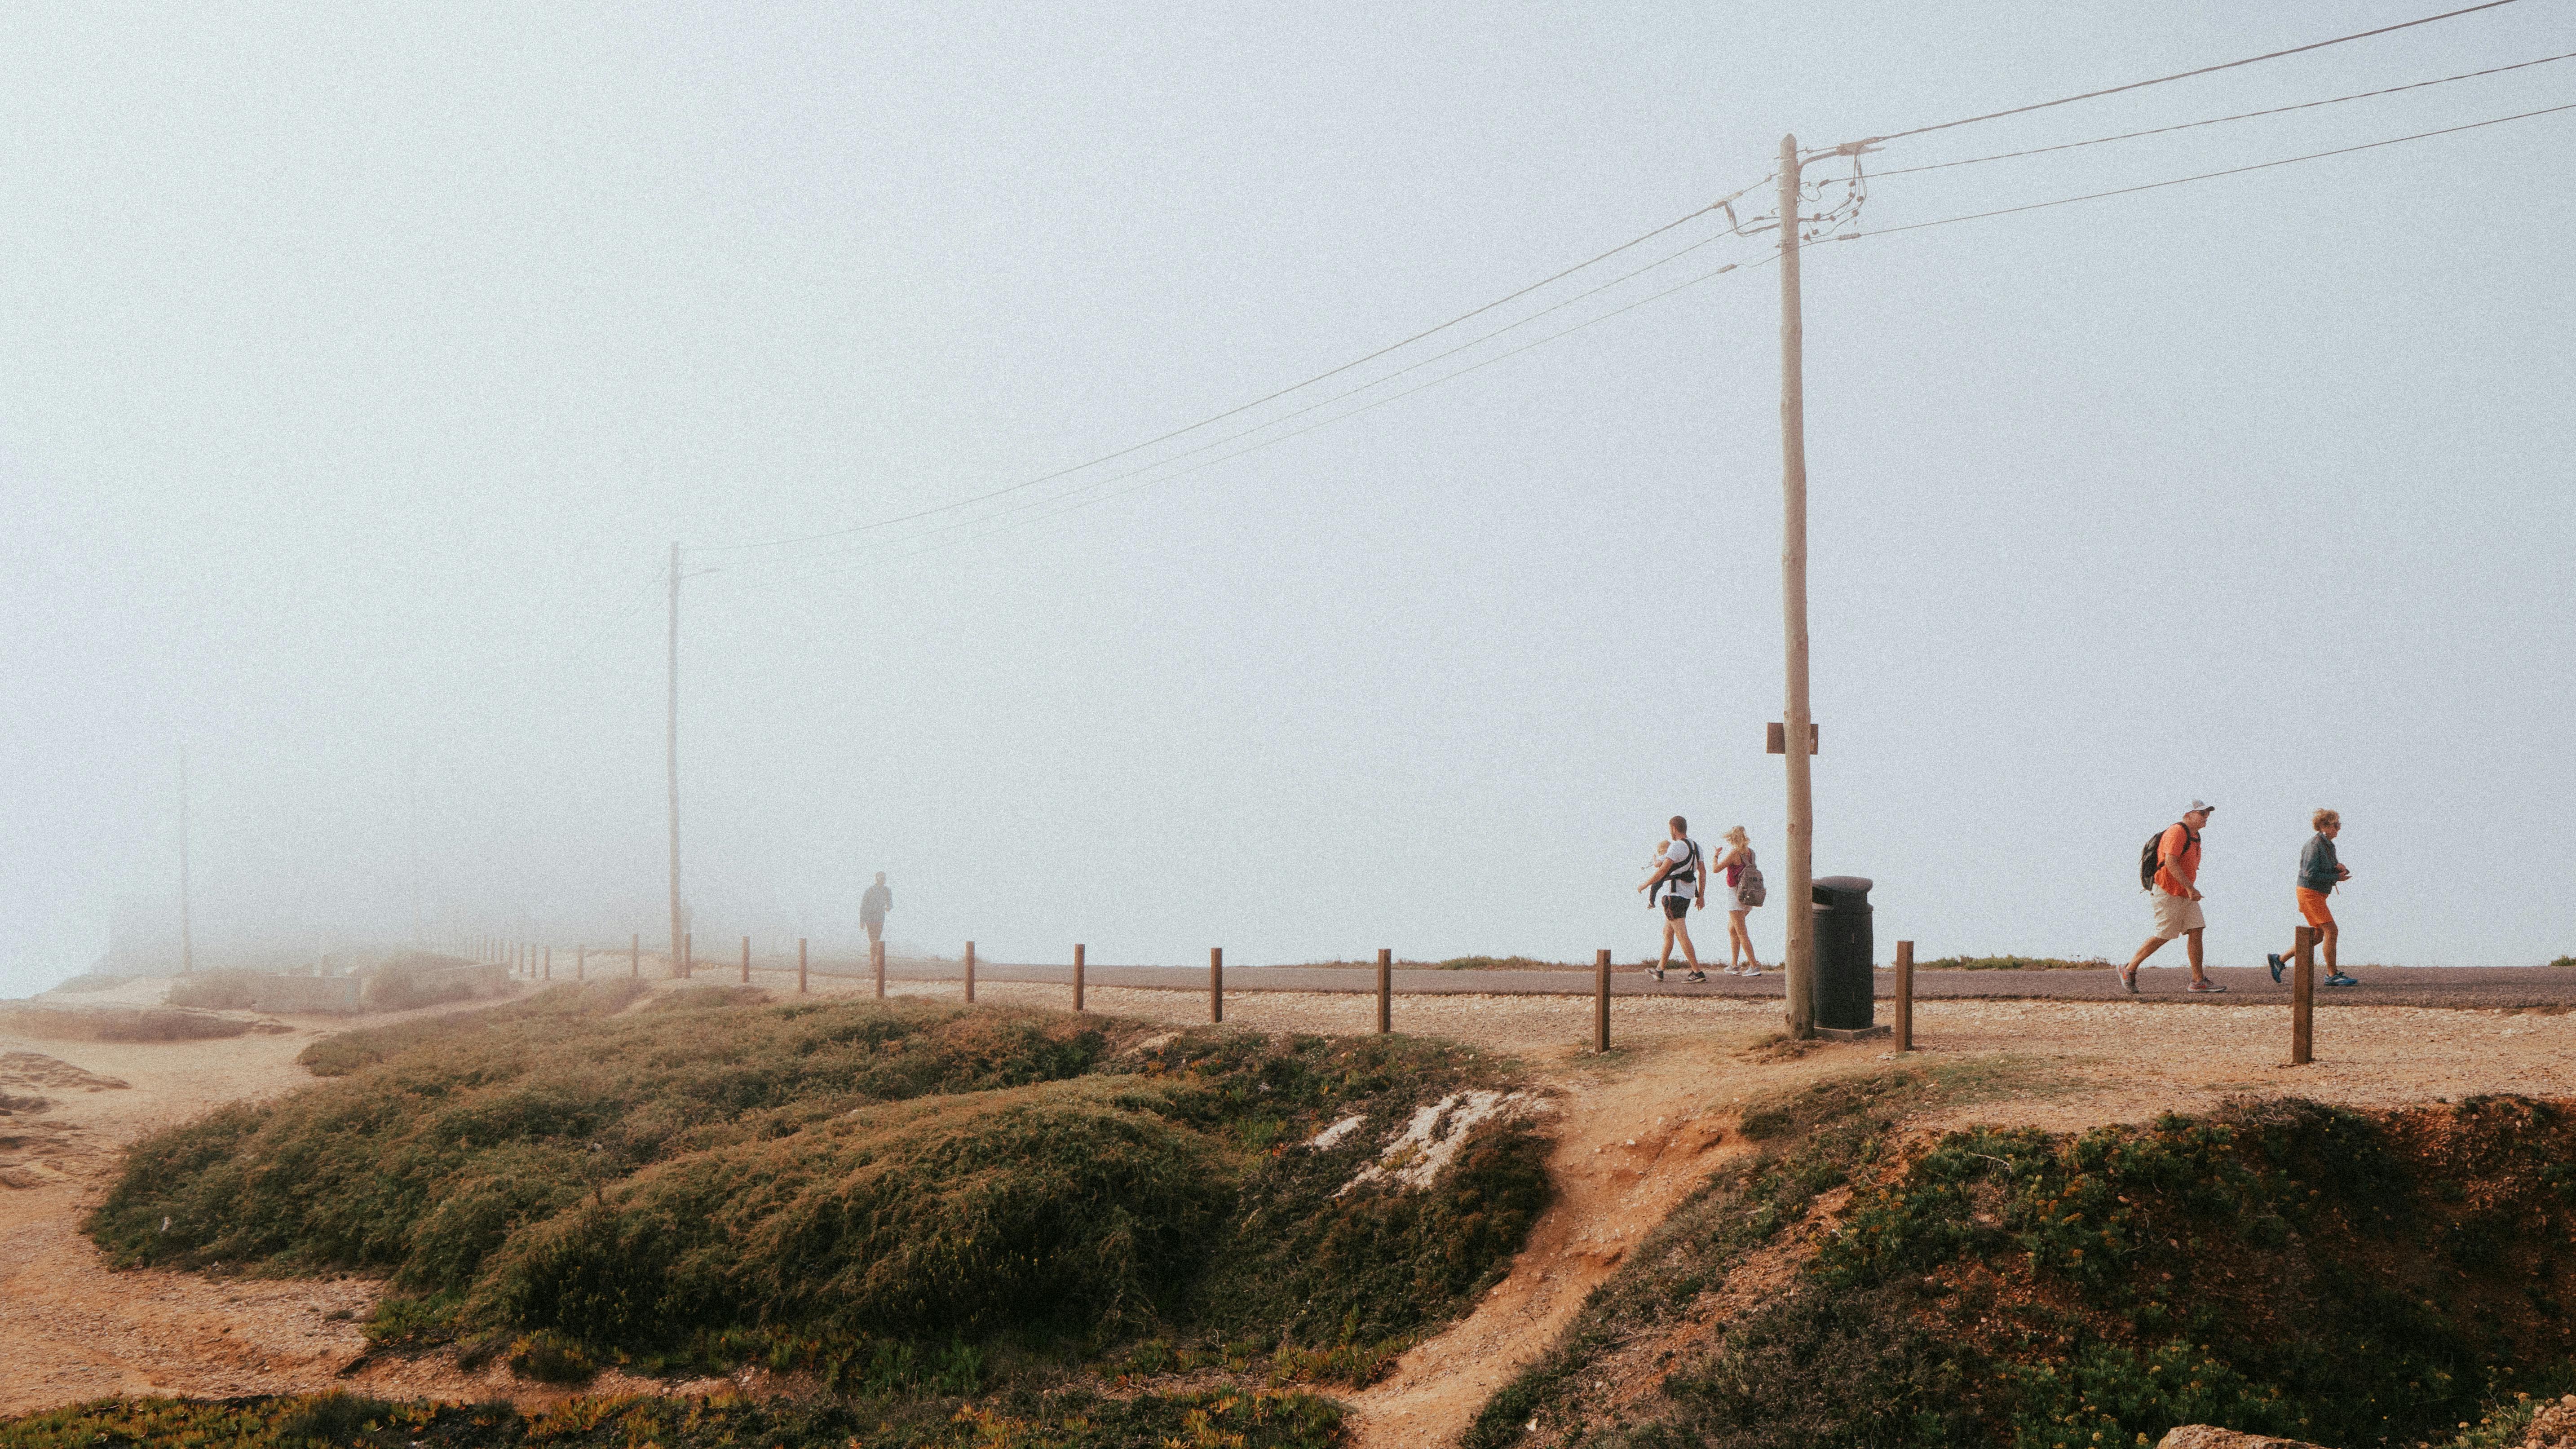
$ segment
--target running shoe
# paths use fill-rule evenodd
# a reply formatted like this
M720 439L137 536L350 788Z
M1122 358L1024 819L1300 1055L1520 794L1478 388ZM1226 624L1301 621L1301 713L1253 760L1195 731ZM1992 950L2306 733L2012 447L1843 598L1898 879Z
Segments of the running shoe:
M2266 959L2272 981L2277 985L2282 981L2285 964L2283 957L2276 953L2267 954Z
M1666 978L1666 970L1660 966L1651 966L1647 968L1654 979L1660 982Z
M2186 989L2190 992L2206 994L2224 993L2228 988L2211 980L2204 979L2190 982Z
M2139 994L2136 979L2136 969L2132 966L2119 966L2114 968L2115 974L2130 995Z
M2326 979L2324 984L2330 986L2352 986L2360 984L2357 979L2338 971Z
M1751 967L1747 967L1740 974L1748 978L1761 976L1763 972L1761 968Z
M1709 979L1705 971L1693 970L1686 975L1685 980L1691 982L1705 982Z

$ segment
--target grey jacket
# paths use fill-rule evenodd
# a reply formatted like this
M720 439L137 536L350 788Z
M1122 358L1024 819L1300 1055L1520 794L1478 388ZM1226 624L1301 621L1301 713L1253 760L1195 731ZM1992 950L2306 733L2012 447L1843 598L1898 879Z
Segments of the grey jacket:
M2298 885L2303 888L2330 893L2337 884L2339 863L2335 843L2322 833L2318 833L2306 844L2300 855Z

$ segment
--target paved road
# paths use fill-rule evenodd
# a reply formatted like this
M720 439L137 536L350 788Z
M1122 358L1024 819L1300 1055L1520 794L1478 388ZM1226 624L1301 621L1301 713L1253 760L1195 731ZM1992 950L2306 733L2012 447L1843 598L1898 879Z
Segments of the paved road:
M2364 1004L2493 1009L2576 1008L2576 970L2561 968L2391 968L2356 968L2361 986L2316 991L2320 1004ZM2129 999L2108 967L2094 970L1921 971L1916 976L1916 999ZM1397 969L1392 976L1397 995L1492 994L1589 996L1596 986L1591 970L1475 970ZM2274 986L2263 968L2211 968L2210 976L2228 988L2224 994L2187 994L2187 970L2151 965L2140 973L2140 1000L2220 1006L2285 1005L2291 996L2289 984ZM1223 982L1228 993L1271 991L1371 993L1376 988L1372 968L1274 967L1227 967ZM1613 970L1612 994L1778 998L1784 986L1776 971L1751 979L1715 975L1705 984L1686 983L1678 970L1660 983L1635 966ZM1199 992L1207 990L1206 968L1088 965L1085 976L1090 985ZM1050 982L1070 986L1070 966L977 962L978 982ZM889 978L904 981L956 980L957 964L889 961ZM1874 972L1876 996L1893 996L1893 972Z

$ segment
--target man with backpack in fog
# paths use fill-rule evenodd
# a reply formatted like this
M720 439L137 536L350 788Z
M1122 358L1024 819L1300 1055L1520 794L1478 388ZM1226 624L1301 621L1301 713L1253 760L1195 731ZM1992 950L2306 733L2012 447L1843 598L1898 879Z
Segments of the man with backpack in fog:
M2151 895L2155 930L2125 966L2116 969L2126 991L2137 995L2137 972L2144 961L2169 940L2185 937L2191 978L2186 990L2195 993L2214 993L2226 990L2205 975L2203 940L2205 924L2196 878L2201 856L2201 833L2215 807L2195 799L2179 821L2149 840L2141 852L2141 881Z

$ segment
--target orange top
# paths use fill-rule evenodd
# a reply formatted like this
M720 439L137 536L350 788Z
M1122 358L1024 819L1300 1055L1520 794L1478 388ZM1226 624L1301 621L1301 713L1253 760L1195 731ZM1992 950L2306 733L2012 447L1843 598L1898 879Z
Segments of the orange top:
M2179 896L2187 895L2195 882L2201 855L2200 840L2183 824L2177 821L2164 832L2159 847L2160 864L2155 878L2157 886L2168 894Z

